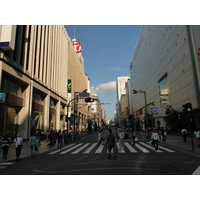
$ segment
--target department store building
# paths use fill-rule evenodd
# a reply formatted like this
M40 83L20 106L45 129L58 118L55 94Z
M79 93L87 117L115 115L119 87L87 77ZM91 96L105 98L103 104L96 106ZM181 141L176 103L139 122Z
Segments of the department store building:
M191 103L193 110L191 113L191 117L195 124L195 126L200 126L200 49L200 26L171 25L150 25L148 26L143 26L132 59L130 66L130 75L131 99L130 97L131 105L130 112L140 119L141 121L144 119L145 111L145 98L144 94L146 93L146 101L148 114L152 115L155 125L156 126L165 127L167 123L165 111L167 106L170 105L181 114L183 110L182 104ZM152 113L152 107L156 112ZM133 90L138 91L133 94Z
M48 130L62 130L66 129L66 121L68 98L68 94L67 90L68 86L68 76L70 67L68 66L74 65L73 60L80 69L84 72L84 65L82 55L77 56L71 44L71 40L68 35L66 29L61 25L0 25L0 136L1 136L7 133L13 138L19 131L24 139L30 138L30 132L39 129L45 132ZM82 71L81 73L84 77L83 82L81 80L82 86L76 86L78 91L82 91L83 88L87 87L88 79ZM70 70L70 77L73 78L73 74ZM74 98L73 93L69 98Z

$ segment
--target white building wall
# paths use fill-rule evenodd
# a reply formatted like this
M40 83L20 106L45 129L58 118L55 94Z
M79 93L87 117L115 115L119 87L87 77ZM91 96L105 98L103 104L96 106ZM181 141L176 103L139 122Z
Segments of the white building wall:
M156 117L161 118L165 115L165 111L166 107L161 107L160 101L158 81L167 73L169 85L170 99L170 103L175 110L182 111L182 104L189 102L191 102L194 109L198 107L197 100L197 95L195 90L195 86L193 69L189 46L187 30L186 26L143 26L131 63L130 68L130 73L131 85L132 89L146 91L147 100L147 104L155 101L155 106L158 107L158 114L153 116ZM132 104L134 112L144 107L144 94L140 93L132 94L132 98L133 100Z

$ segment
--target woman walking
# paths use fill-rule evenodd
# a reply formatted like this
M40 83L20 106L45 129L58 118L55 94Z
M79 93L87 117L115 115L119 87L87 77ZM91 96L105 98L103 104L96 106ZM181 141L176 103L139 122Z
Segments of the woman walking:
M35 157L33 156L35 156L35 152L37 148L37 138L33 132L32 135L30 138L29 143L31 152L31 156Z

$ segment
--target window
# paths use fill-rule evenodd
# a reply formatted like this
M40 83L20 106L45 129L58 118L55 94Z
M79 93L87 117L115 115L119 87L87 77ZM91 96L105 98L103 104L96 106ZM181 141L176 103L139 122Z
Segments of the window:
M158 84L159 84L159 88L160 98L161 106L165 106L169 105L170 101L169 103L169 90L168 81L168 77L166 73L159 81Z

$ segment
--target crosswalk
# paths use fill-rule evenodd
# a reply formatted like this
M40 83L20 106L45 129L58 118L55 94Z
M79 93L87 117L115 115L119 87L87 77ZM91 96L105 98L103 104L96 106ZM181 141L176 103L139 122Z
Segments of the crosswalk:
M151 146L149 142L137 142L134 146L132 142L127 142L129 141L125 142L124 143L124 148L120 148L119 143L120 142L116 142L116 146L114 151L122 154L127 153L141 153L139 152L146 153L150 153L154 152L159 153L166 153L164 152L173 153L177 152L173 150L162 146L163 145L159 145L159 149L157 150L152 146ZM55 150L47 154L50 154L48 155L59 154L65 154L69 153L70 154L74 154L74 155L79 153L86 154L92 153L99 154L105 151L107 151L105 147L103 145L97 146L97 143L74 143L69 145L68 145L60 150Z
M0 163L0 169L4 169L5 168L9 165L11 165L15 163L13 162L2 162L4 163Z

